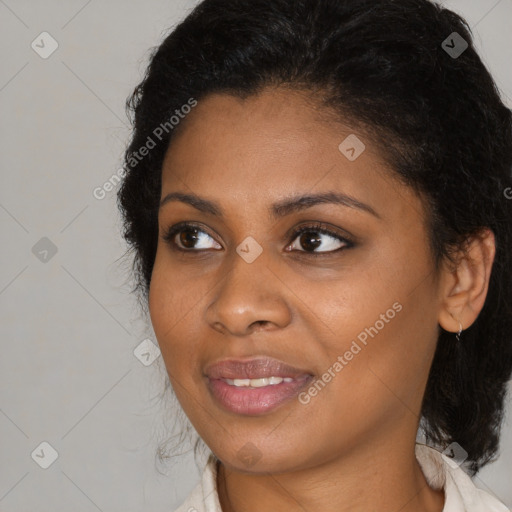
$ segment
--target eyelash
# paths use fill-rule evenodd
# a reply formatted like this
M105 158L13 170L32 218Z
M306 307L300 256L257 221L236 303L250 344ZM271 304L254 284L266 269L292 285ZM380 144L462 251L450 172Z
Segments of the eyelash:
M287 246L291 244L298 236L308 232L323 234L330 236L345 244L345 245L337 249L331 251L317 252L292 250L291 252L297 252L306 254L314 257L334 255L344 250L354 247L354 242L347 238L326 227L321 223L301 226L295 230L291 236L291 240ZM173 225L164 233L163 238L172 250L179 251L185 253L200 253L208 249L184 249L178 246L173 240L177 234L190 228L199 230L212 238L210 234L205 231L198 225L186 222Z

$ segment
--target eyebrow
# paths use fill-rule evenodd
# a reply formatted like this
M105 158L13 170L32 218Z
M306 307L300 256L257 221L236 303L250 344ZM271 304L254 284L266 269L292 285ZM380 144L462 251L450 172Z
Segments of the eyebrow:
M276 219L284 217L292 213L301 211L320 204L336 204L364 211L380 219L382 218L372 207L346 194L331 192L314 194L290 197L276 203L270 207L269 212L271 218ZM190 205L201 212L224 218L224 211L218 204L213 201L200 197L195 194L191 194L178 192L174 192L166 195L162 200L159 207L161 209L164 205L173 201L180 201Z

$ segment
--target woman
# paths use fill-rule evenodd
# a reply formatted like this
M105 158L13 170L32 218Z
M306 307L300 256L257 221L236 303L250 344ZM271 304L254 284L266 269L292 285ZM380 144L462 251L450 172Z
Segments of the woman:
M134 135L125 156L126 175L118 197L125 225L124 236L133 251L136 288L156 334L170 382L184 412L211 453L201 481L178 511L219 512L286 511L507 511L495 496L477 489L470 478L497 455L506 386L512 372L512 204L506 193L511 184L512 152L511 111L504 106L492 78L475 51L467 23L454 13L426 0L204 0L166 39L154 53L145 77L128 102L134 113ZM416 442L419 427L427 444Z

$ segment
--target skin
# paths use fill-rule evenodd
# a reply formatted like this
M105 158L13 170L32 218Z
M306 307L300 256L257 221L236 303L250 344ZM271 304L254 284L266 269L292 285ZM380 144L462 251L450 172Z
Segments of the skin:
M457 266L443 265L439 274L435 274L427 237L424 201L394 179L375 145L365 135L331 119L303 93L273 87L244 100L224 94L208 95L186 118L167 152L162 171L162 198L172 192L192 193L218 203L225 215L221 217L201 212L181 201L168 202L159 210L159 240L148 300L151 319L176 396L195 429L221 462L216 483L223 512L246 512L274 510L305 511L443 511L444 492L430 489L413 454L421 406L440 326L452 332L471 326L484 304L494 254L494 239L492 231L472 240ZM359 333L375 323L397 301L403 309L306 405L292 400L261 416L236 415L221 408L209 393L204 372L206 365L230 357L271 356L321 377L350 346ZM370 206L378 216L358 208L324 203L272 220L266 212L273 203L292 196L333 191L347 194ZM188 253L175 252L163 238L166 228L183 221L197 222L205 233L200 242L190 242ZM294 227L323 222L343 236L347 231L356 245L328 254L344 244L330 235L310 233L292 238ZM352 132L365 142L366 150L353 162L341 155L338 145ZM259 258L248 264L235 250L250 235L264 249ZM259 460L250 466L236 455L249 441ZM320 236L319 257L311 255L310 236Z

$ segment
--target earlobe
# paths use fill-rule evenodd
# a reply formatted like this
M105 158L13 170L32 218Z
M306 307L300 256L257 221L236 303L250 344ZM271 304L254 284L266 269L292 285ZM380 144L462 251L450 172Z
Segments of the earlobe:
M447 331L458 333L472 325L478 316L484 305L488 290L491 272L495 254L495 234L487 228L468 239L466 245L455 257L456 265L451 267L445 266L441 281L441 306L438 319L439 325Z

